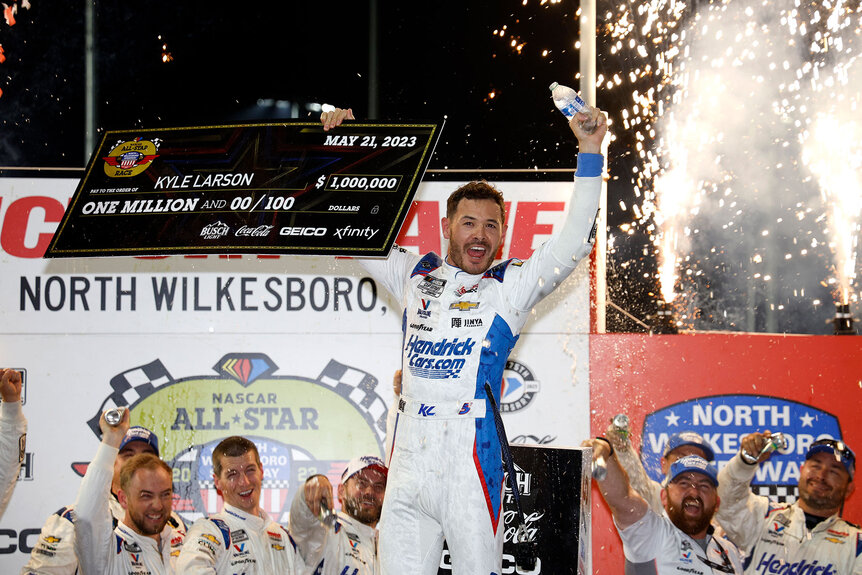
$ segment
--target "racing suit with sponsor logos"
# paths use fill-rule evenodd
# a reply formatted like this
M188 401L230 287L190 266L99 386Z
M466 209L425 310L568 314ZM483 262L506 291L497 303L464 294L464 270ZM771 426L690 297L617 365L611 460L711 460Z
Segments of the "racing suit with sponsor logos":
M197 520L189 530L177 564L177 572L186 575L231 575L241 573L245 575L299 575L305 572L305 565L293 540L286 529L273 521L263 510L258 510L260 515L252 515L226 503L222 512Z
M805 512L797 505L777 505L766 497L754 495L749 486L759 466L746 464L737 453L719 473L719 496L722 502L715 517L729 537L745 553L744 566L746 575L862 575L862 530L835 515L824 520L810 530L806 526Z
M25 445L27 422L23 414L21 401L15 402L3 402L0 406L0 517L2 517L16 485L25 450Z
M84 574L113 575L167 575L175 573L174 566L185 536L184 530L176 529L168 522L160 534L160 541L137 533L121 520L115 525L109 506L109 494L113 473L113 465L119 449L101 442L95 457L90 463L81 484L73 515L74 531L74 549L80 563L80 571Z
M382 574L436 573L444 536L449 548L454 572L477 574L501 573L502 529L499 524L503 486L501 452L493 416L483 385L488 382L498 400L505 363L536 303L558 286L592 250L601 185L602 155L580 153L573 194L563 226L526 261L509 260L496 265L483 274L470 275L433 253L417 256L397 248L384 260L360 260L374 278L388 289L403 309L402 388L394 430L387 486L380 525L380 557Z
M50 516L43 525L38 541L32 550L30 558L25 566L21 569L20 575L73 575L78 572L78 563L74 548L74 505L62 508ZM124 517L125 511L114 494L109 494L108 499L110 512L112 516L114 527ZM180 531L185 531L185 526L182 520L173 510L169 525Z
M718 536L709 527L705 549L695 540L676 527L665 514L659 515L649 508L644 517L624 529L617 528L622 540L626 563L624 572L628 575L666 575L682 573L706 575L724 573L733 573L739 575L743 573L739 551L730 541Z
M290 532L295 540L309 570L313 575L374 575L380 572L377 559L377 529L362 523L340 511L332 517L332 521L322 522L313 514L306 503L303 490L299 489L291 506L290 515Z

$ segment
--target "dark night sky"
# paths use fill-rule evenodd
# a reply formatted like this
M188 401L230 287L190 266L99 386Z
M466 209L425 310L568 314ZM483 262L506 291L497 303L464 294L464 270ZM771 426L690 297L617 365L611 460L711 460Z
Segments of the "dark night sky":
M358 117L369 117L369 83L372 76L369 55L369 0L348 1L228 3L197 0L177 2L155 0L142 4L96 2L96 123L98 130L193 125L291 117L291 109L257 105L260 100L293 102L300 118L318 117L304 108L307 102L325 102L354 108ZM573 168L576 146L561 116L552 106L547 86L554 80L577 88L578 52L574 47L578 34L575 2L522 5L521 0L470 2L447 0L431 3L380 1L378 7L378 54L376 72L380 119L438 120L447 116L447 124L429 168ZM51 3L31 0L31 9L19 11L15 27L0 24L0 40L7 60L0 67L0 166L43 166L79 168L84 165L85 26L83 1ZM609 262L609 292L613 301L641 319L655 312L655 262L643 232L618 241ZM610 152L608 219L611 232L633 218L618 202L632 203L633 140L619 128ZM608 76L628 66L620 54L614 57L600 34L598 72ZM609 111L619 127L619 111L630 105L625 93L604 90L598 92L599 106ZM608 311L609 330L643 331L615 311ZM526 44L520 55L508 45L513 35ZM807 331L789 322L782 326L784 331ZM163 43L173 60L163 63ZM505 38L493 34L506 25Z

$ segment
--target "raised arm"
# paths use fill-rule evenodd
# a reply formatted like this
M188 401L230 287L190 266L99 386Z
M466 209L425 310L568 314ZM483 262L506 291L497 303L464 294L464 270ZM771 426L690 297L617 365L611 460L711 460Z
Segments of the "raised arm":
M123 438L129 427L130 411L126 408L117 427L107 424L103 413L100 419L100 427L102 431L102 440L95 456L88 466L87 471L81 483L75 507L75 550L78 557L82 574L99 574L107 572L111 551L113 523L109 505L110 490L113 473L113 467Z
M21 373L15 370L0 368L0 396L3 402L0 408L0 516L1 518L10 500L18 478L20 467L24 457L27 422L23 414L21 400L22 381Z
M649 509L647 503L631 486L627 476L614 455L608 442L596 439L591 439L583 442L581 446L593 448L593 461L602 458L606 461L607 476L604 480L596 482L603 497L610 507L615 522L621 530L635 523L645 516Z

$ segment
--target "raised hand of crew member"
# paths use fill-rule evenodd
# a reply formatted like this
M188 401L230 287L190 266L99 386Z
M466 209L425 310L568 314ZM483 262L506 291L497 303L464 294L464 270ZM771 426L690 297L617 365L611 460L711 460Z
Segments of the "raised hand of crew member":
M307 480L304 485L304 495L306 503L313 514L316 516L321 516L321 503L324 502L325 507L331 511L333 508L333 501L332 486L328 478L323 475L316 475Z
M20 402L22 389L22 380L21 373L15 370L6 368L0 368L0 397L4 403Z
M607 440L595 439L588 439L581 442L581 447L592 447L593 461L597 461L599 458L603 458L606 462L611 456L611 445Z
M130 410L123 407L121 421L115 426L108 424L105 418L105 412L101 415L99 423L102 434L102 442L114 447L118 448L130 426Z
M747 453L753 457L757 457L766 445L772 433L768 430L761 433L759 432L752 433L744 437L740 443L740 451ZM772 452L771 451L757 458L757 464L766 460L771 456Z
M322 113L320 119L323 125L324 132L330 129L341 125L344 120L355 120L353 113L352 108L344 109L336 108L332 111Z
M577 138L579 147L578 150L581 153L591 153L602 154L601 146L608 129L608 119L606 113L599 109L593 107L589 114L582 112L577 113L569 122L569 127ZM590 134L586 133L581 127L581 123L589 119L593 119L596 123L596 128L594 132Z

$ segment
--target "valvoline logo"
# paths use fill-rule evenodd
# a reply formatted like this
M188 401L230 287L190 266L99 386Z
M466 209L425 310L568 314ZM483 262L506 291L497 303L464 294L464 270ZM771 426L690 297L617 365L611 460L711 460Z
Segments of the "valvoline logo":
M811 444L818 439L827 437L841 439L842 435L837 417L816 407L780 398L756 395L718 395L697 398L665 407L646 416L643 429L641 455L646 469L651 478L661 482L660 460L669 436L680 431L693 431L699 433L713 448L719 468L739 452L741 438L756 431L783 432L789 446L760 464L753 485L778 485L797 486L799 475L799 469Z

